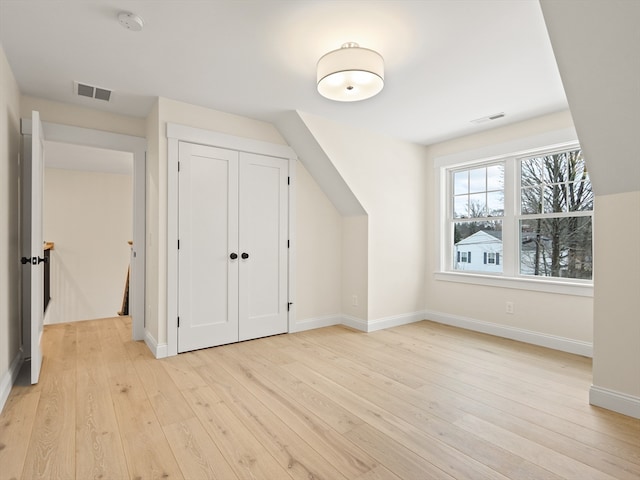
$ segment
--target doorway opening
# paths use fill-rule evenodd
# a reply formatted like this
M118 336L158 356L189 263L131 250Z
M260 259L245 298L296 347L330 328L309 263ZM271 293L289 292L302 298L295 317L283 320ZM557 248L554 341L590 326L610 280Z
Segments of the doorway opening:
M49 283L51 303L44 324L78 321L112 317L122 310L123 298L128 277L133 236L133 153L58 142L45 141L43 229L44 241L50 243Z

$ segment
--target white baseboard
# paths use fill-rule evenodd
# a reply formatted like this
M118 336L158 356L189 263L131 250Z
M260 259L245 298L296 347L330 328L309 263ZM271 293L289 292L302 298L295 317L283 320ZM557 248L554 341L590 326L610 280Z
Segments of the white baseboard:
M515 340L587 357L593 357L593 347L592 343L527 330L509 326L486 322L466 317L457 316L435 311L425 311L424 314L426 319L440 323L453 326Z
M342 316L338 314L333 315L329 315L318 317L306 319L296 322L293 327L290 333L300 332L308 330L342 324Z
M144 340L146 344L153 354L155 358L159 359L160 358L164 358L168 356L168 344L166 343L158 344L155 338L151 335L149 331L145 331L145 336Z
M630 395L594 385L591 385L589 393L589 403L592 405L614 411L618 413L640 419L640 398L635 396Z
M23 351L20 350L12 362L8 370L4 374L0 380L0 411L1 413L8 398L13 385L19 373L23 358Z
M418 322L426 319L427 311L416 312L398 315L368 321L368 332L370 332Z
M368 332L368 322L362 319L348 315L342 315L341 324L348 327L364 332Z

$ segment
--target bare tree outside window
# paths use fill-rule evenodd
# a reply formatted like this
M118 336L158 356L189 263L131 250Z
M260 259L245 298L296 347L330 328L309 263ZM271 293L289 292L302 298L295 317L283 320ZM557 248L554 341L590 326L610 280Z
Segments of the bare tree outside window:
M528 275L585 279L592 279L592 226L593 194L582 152L580 149L528 158L521 160L520 221L520 273Z

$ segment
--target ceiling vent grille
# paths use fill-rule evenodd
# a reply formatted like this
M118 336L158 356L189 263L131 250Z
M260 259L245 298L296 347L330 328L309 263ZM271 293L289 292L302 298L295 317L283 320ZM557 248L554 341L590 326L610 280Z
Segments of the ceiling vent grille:
M499 119L504 117L506 113L502 112L500 112L495 114L480 118L473 120L471 120L471 123L479 124Z
M85 84L78 82L74 82L74 92L79 96L81 96L109 102L111 97L112 91L107 89L102 88Z

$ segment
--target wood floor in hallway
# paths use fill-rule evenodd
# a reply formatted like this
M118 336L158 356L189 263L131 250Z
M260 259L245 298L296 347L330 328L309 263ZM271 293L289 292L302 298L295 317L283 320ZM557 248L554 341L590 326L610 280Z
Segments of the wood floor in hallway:
M338 326L235 344L155 360L144 343L130 341L130 318L116 318L47 326L43 337L44 361L39 385L14 387L0 418L0 479L269 479L379 480L384 479L582 479L640 480L640 421L588 405L592 363L589 359L425 321L367 334Z

